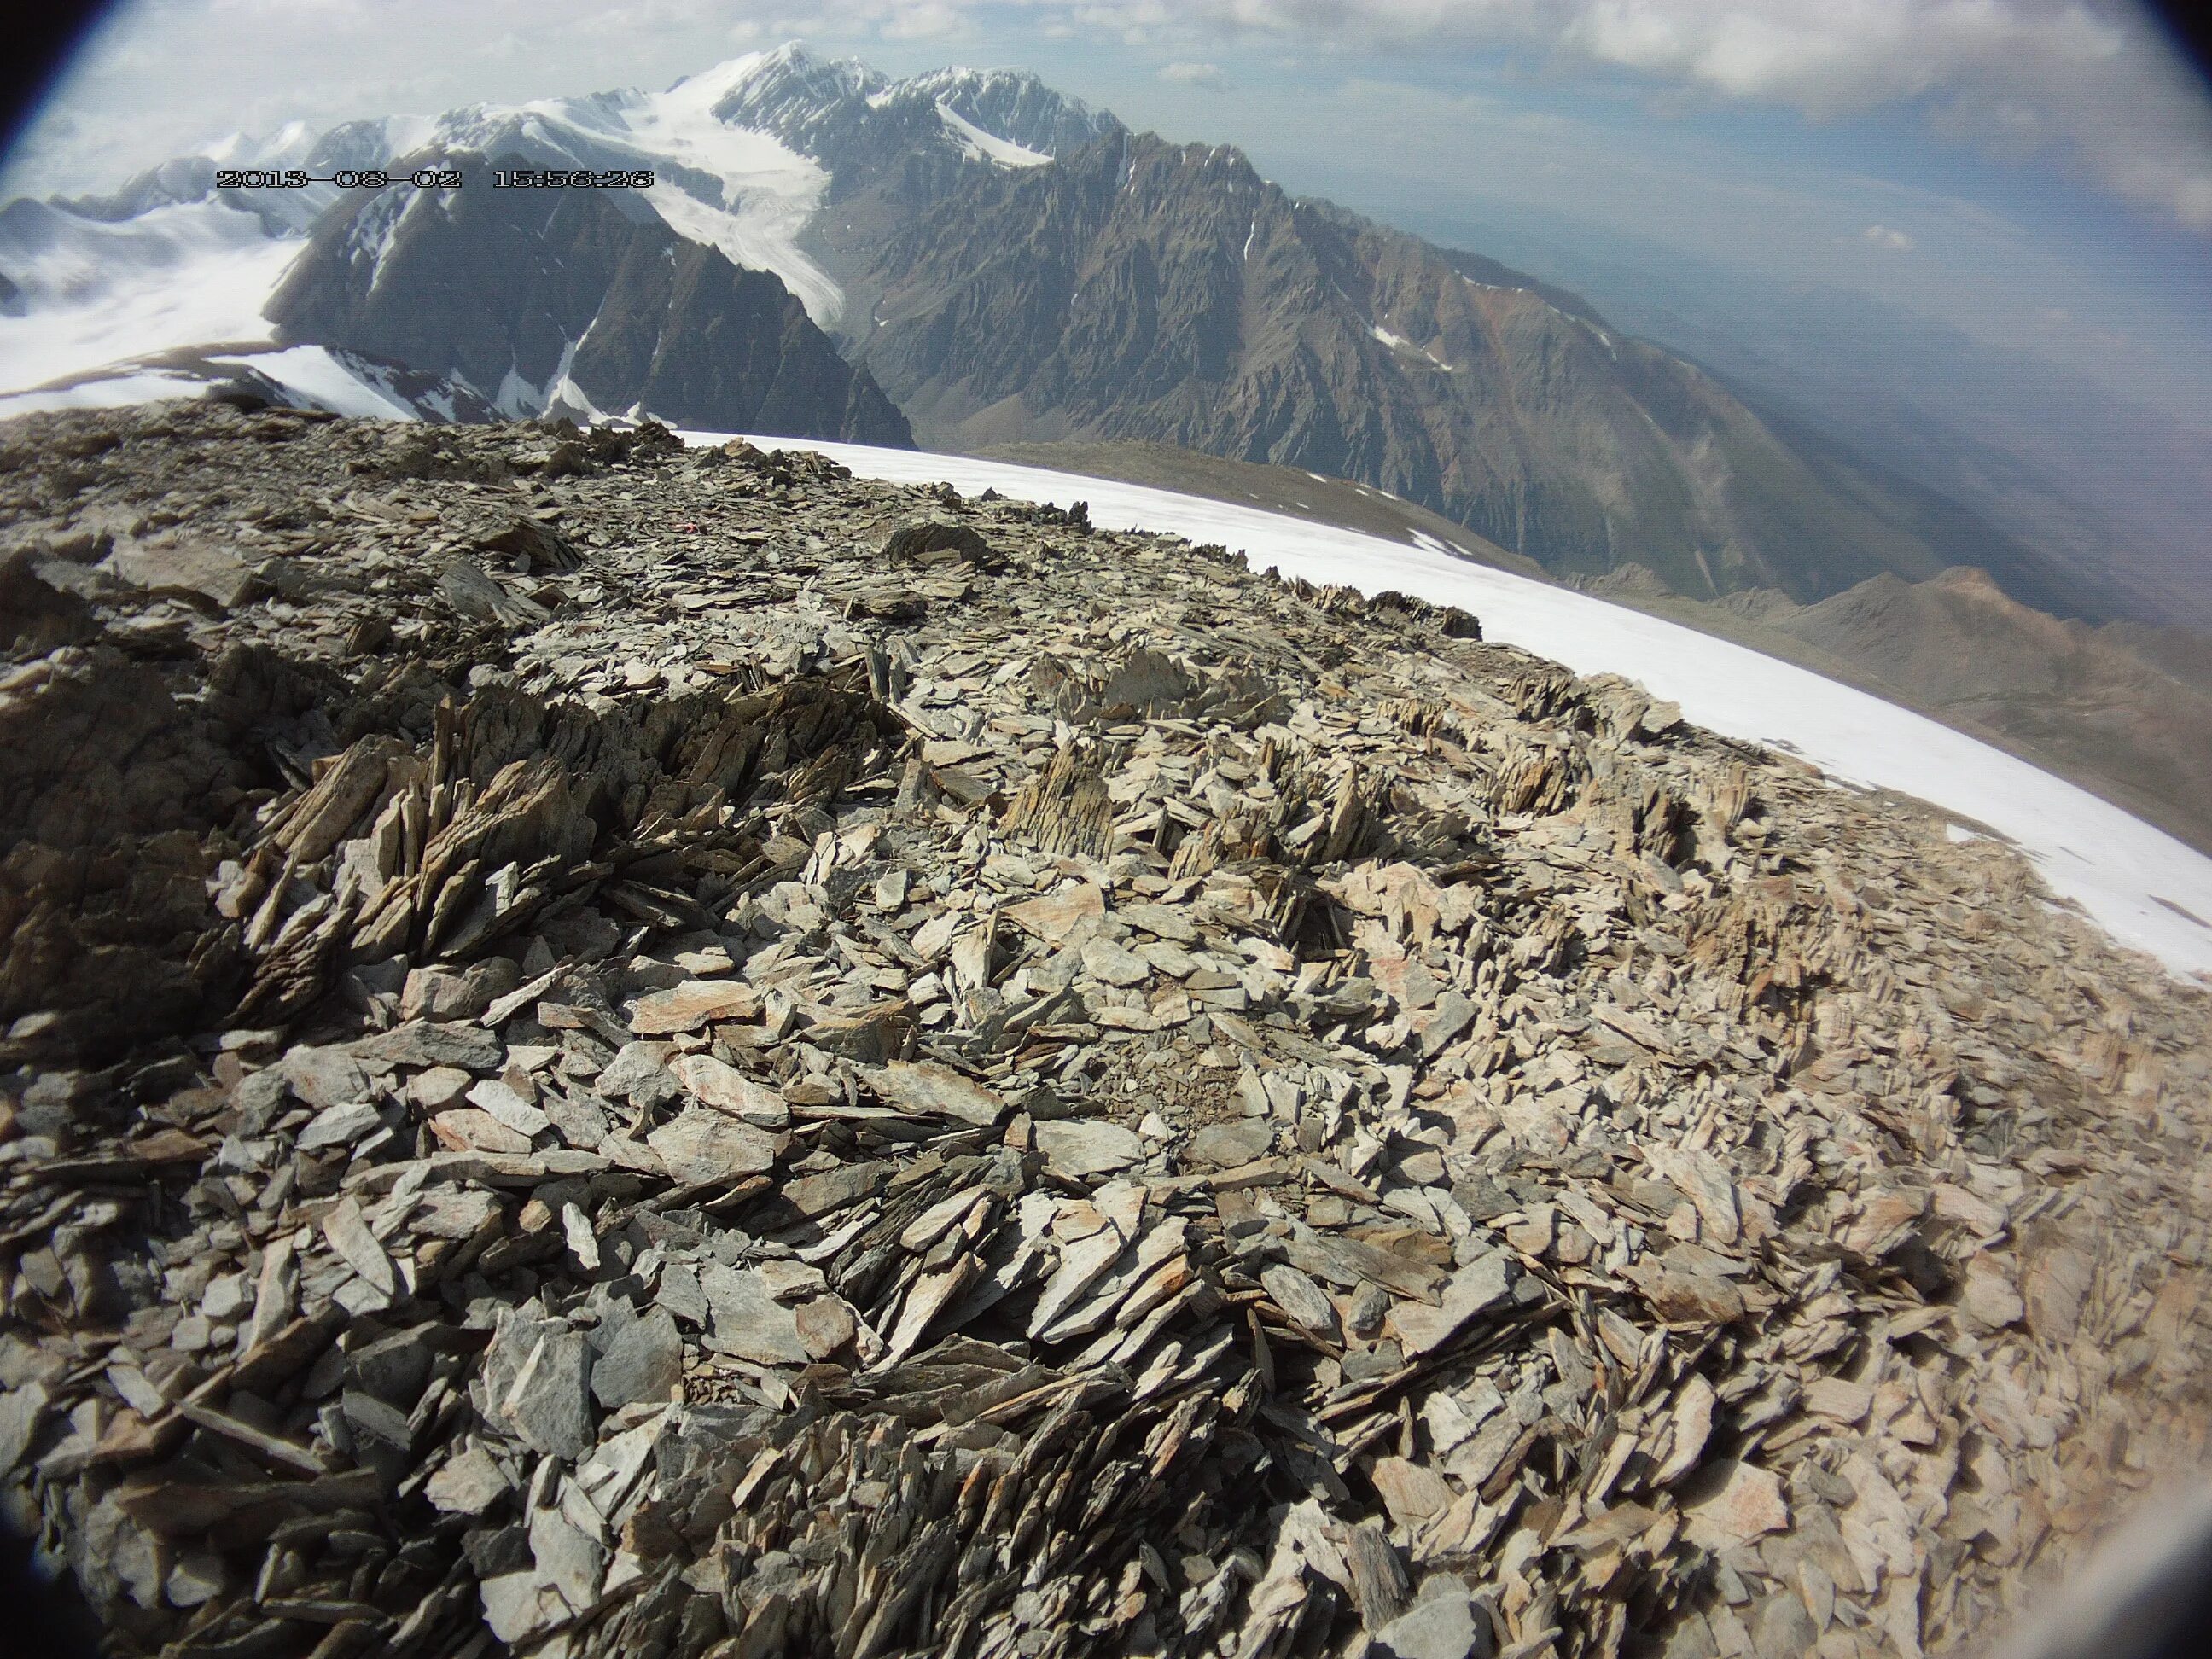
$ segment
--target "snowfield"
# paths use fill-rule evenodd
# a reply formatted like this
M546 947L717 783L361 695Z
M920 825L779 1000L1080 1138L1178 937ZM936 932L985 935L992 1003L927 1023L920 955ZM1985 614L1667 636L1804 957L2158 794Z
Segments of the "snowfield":
M2017 844L2061 899L2071 901L2121 944L2148 953L2175 971L2212 977L2212 860L2089 793L1939 723L1796 666L1601 600L1465 561L1433 541L1415 547L1267 512L1121 483L957 456L756 435L761 447L814 449L872 478L912 483L950 483L966 494L993 487L1005 495L1064 507L1084 500L1100 528L1156 530L1245 550L1255 568L1375 592L1390 589L1462 607L1479 616L1486 638L1516 645L1583 673L1616 672L1680 705L1686 718L1718 733L1788 750L1844 783L1910 794L1969 822L1954 833L1986 829ZM729 434L684 433L690 442L723 442Z
M261 308L305 243L297 237L270 238L255 216L213 199L161 207L118 224L84 220L35 204L20 210L7 264L9 276L22 289L26 315L0 316L0 392L21 392L118 362L191 344L252 344L270 341L273 331Z

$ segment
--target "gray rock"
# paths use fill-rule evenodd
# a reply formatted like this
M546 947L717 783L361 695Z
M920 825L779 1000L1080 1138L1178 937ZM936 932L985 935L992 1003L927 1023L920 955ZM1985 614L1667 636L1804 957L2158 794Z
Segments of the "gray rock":
M939 1116L983 1127L995 1123L1005 1112L1004 1102L995 1091L939 1063L895 1061L865 1073L870 1084L886 1103L902 1110Z
M400 995L399 1012L404 1020L424 1019L438 1022L473 1019L483 1014L494 1000L521 983L520 967L507 957L489 957L459 972L441 968L416 968L407 974Z
M1218 1167L1231 1167L1262 1158L1272 1149L1274 1127L1265 1119L1246 1119L1211 1124L1193 1136L1187 1150L1191 1160Z
M641 1316L633 1313L605 1321L593 1334L597 1355L591 1370L592 1391L602 1407L611 1412L635 1401L667 1400L683 1375L683 1345L673 1318L666 1310L656 1307Z
M1375 1632L1368 1653L1369 1659L1488 1659L1495 1647L1488 1621L1463 1586L1447 1579L1440 1589L1437 1578L1423 1585L1421 1597L1413 1607Z
M427 1384L435 1354L429 1338L437 1327L428 1325L395 1333L352 1348L345 1354L344 1374L349 1385L406 1411L410 1411Z
M198 593L224 609L236 608L253 594L258 586L252 568L227 551L206 543L190 539L118 543L105 566L123 580L149 590L181 589Z
M505 1063L505 1050L495 1034L472 1025L413 1020L380 1035L351 1043L350 1054L367 1062L422 1067L454 1066L477 1073L497 1072Z
M1311 1277L1287 1265L1276 1264L1267 1267L1261 1275L1262 1285L1286 1315L1303 1328L1334 1341L1340 1336L1339 1321L1334 1304Z
M771 1170L775 1163L775 1142L768 1133L712 1109L693 1106L647 1136L647 1142L677 1181L696 1184L732 1180Z
M424 1486L424 1494L434 1507L445 1513L480 1515L509 1489L510 1483L490 1455L479 1446L470 1445L434 1473Z
M301 1132L296 1144L301 1151L312 1151L354 1143L376 1127L381 1120L377 1106L364 1100L331 1106L318 1114Z
M529 1518L529 1539L532 1553L542 1579L554 1588L574 1611L585 1612L596 1603L607 1559L607 1552L552 1507L534 1510Z
M34 1380L21 1387L0 1392L0 1468L13 1469L20 1465L44 1420L52 1398L45 1384Z
M227 1586L228 1577L222 1556L214 1550L200 1549L182 1552L172 1565L164 1585L164 1599L172 1606L186 1610L201 1606L221 1594Z
M1035 1129L1036 1143L1055 1173L1072 1177L1108 1173L1135 1164L1145 1156L1144 1142L1134 1132L1115 1124L1092 1120L1073 1120L1039 1123Z
M680 1084L664 1062L668 1045L635 1040L623 1045L594 1081L595 1087L603 1094L628 1100L635 1106L649 1110L673 1103L682 1092Z
M1476 1011L1474 1004L1456 990L1447 990L1437 999L1419 1037L1424 1057L1435 1057L1472 1022Z
M482 1578L478 1586L486 1626L495 1638L511 1646L520 1646L566 1619L571 1609L551 1583L532 1569Z
M408 1083L407 1096L427 1114L433 1115L463 1102L475 1080L469 1072L453 1066L438 1066L416 1073Z
M397 1275L392 1260L363 1217L358 1205L352 1199L343 1200L324 1218L323 1230L333 1249L362 1279L387 1297L397 1289Z
M1398 1342L1386 1339L1368 1346L1353 1348L1346 1352L1341 1363L1342 1376L1347 1383L1364 1383L1397 1372L1404 1364L1404 1357Z
M356 1431L373 1437L386 1445L404 1451L412 1449L413 1434L407 1415L376 1395L360 1390L345 1390L340 1400L348 1422Z
M497 1414L533 1449L573 1462L582 1456L593 1443L594 1434L589 1387L592 1356L583 1335L558 1326L542 1330L515 1376L495 1406Z
M1443 1345L1478 1316L1506 1303L1520 1274L1518 1265L1505 1251L1492 1251L1455 1272L1443 1287L1439 1306L1409 1301L1397 1304L1389 1318L1408 1355L1419 1356Z
M1783 1589L1763 1598L1747 1620L1756 1651L1760 1654L1811 1653L1820 1636L1800 1595L1793 1589Z
M885 566L895 570L907 568L927 553L951 552L981 564L990 558L990 545L973 526L946 519L923 518L899 526L887 537L881 548L881 557Z
M760 1365L805 1364L811 1358L793 1309L777 1302L768 1282L758 1271L732 1269L718 1262L708 1264L700 1273L700 1285L712 1312L711 1346Z
M1152 974L1152 965L1133 951L1105 939L1093 939L1082 946L1081 957L1085 971L1104 983L1121 988L1143 984Z
M368 1073L352 1054L337 1048L301 1047L289 1050L277 1068L296 1097L319 1110L363 1101L371 1090Z

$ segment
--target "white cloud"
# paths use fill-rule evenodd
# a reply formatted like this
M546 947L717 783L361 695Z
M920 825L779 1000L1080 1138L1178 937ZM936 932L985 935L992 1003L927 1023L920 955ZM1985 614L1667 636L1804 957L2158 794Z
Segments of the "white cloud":
M1625 71L1644 81L1668 104L1686 93L1707 100L1780 104L1820 121L1899 106L1922 110L1938 133L2006 157L2057 152L2093 180L2141 207L2198 233L2212 234L2212 105L2197 76L2136 0L1184 0L1177 13L1187 38L1255 34L1317 45L1438 54L1500 47L1532 52L1560 65ZM1027 0L1033 8L1098 26L1160 25L1159 0Z
M1863 240L1877 247L1899 252L1910 252L1915 246L1914 239L1907 233L1876 223L1869 225L1862 234Z
M1158 72L1158 78L1170 83L1189 86L1216 92L1227 91L1230 84L1227 76L1218 65L1209 62L1176 61L1164 64Z
M886 40L926 40L953 36L960 32L963 21L959 6L926 0L921 3L900 6L881 25Z

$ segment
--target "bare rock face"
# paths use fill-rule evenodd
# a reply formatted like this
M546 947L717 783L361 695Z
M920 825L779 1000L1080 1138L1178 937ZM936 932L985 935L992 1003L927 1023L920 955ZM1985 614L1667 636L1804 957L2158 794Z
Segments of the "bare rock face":
M686 450L663 431L541 424L420 431L210 405L30 418L0 429L10 627L0 714L0 1498L129 1653L1178 1654L1892 1653L1966 1647L2162 1470L2201 1457L2208 1413L2207 997L2111 950L1994 842L1949 843L1942 817L1836 789L1798 763L1701 732L1624 679L1574 678L1432 606L1253 575L1241 558L1014 502L865 483L812 455ZM106 567L116 548L197 550L156 581Z
M851 368L774 273L736 267L718 250L679 238L647 208L616 203L613 192L475 189L429 197L378 197L325 216L269 307L285 337L352 349L458 380L507 413L652 407L670 419L703 427L910 447L908 425L866 371ZM508 154L481 162L479 173L533 165Z

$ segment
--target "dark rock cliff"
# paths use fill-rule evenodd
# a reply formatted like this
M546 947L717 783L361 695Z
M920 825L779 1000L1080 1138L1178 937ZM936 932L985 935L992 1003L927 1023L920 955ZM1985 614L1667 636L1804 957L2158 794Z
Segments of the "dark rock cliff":
M491 189L490 173L525 164L507 157L471 167L472 188L441 192L386 191L324 221L268 308L285 339L349 347L457 377L507 414L538 413L558 404L613 414L645 410L666 421L707 428L899 446L913 443L908 424L866 371L849 366L775 274L735 266L717 250L683 239L618 191Z

